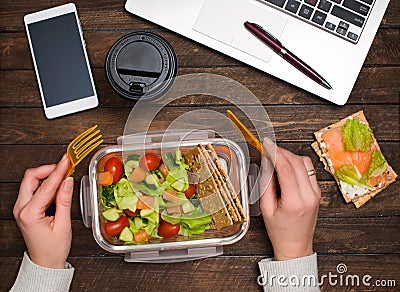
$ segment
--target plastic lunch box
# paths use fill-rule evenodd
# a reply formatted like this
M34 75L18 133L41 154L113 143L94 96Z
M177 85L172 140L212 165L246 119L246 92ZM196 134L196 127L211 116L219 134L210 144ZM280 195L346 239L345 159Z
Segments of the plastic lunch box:
M126 262L155 262L160 263L192 260L219 255L223 253L223 245L233 244L241 239L246 233L249 227L250 215L250 207L248 201L249 189L258 190L258 186L254 187L257 181L258 167L252 164L246 176L247 169L245 156L239 145L230 140L216 138L213 132L205 131L191 132L179 131L169 135L166 140L163 132L155 132L148 134L137 134L118 138L118 144L102 148L93 156L89 166L89 174L81 179L80 196L81 211L84 224L87 228L92 228L93 236L101 248L113 253L124 253ZM107 159L113 156L121 157L129 154L148 152L160 153L160 149L173 152L179 148L183 153L199 144L212 144L227 172L236 190L239 194L243 209L248 218L247 222L218 230L209 230L200 235L189 237L177 236L171 239L150 239L148 243L127 245L107 235L102 228L103 218L101 214L101 204L99 188L97 181L97 174ZM259 214L258 209L256 205L251 207L255 216Z

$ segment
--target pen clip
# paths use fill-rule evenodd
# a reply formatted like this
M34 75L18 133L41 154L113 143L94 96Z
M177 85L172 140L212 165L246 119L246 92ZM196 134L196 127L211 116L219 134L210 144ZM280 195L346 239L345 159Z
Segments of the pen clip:
M258 24L255 23L256 26L263 31L269 36L273 39L278 43L280 44L280 41L272 34L268 31Z

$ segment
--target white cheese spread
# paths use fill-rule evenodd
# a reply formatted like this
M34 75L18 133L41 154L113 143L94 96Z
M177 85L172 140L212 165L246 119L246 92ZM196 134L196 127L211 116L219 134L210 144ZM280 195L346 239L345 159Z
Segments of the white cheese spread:
M368 189L357 186L354 186L342 181L340 181L340 185L343 192L351 199L353 199L357 194L357 196L361 196L363 195L369 191Z

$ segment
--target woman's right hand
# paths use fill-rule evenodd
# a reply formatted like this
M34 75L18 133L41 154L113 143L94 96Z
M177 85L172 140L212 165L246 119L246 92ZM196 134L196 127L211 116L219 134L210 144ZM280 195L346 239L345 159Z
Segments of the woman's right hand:
M264 139L263 144L264 150L271 155L275 155L275 172L272 176L273 166L272 162L263 156L262 161L263 172L261 178L260 188L263 193L260 203L261 210L266 228L273 247L275 260L287 260L307 256L313 254L313 237L315 229L321 193L317 183L316 174L308 175L314 168L310 158L303 156L298 156L273 144L269 139ZM277 184L279 184L280 190L280 197L277 193Z

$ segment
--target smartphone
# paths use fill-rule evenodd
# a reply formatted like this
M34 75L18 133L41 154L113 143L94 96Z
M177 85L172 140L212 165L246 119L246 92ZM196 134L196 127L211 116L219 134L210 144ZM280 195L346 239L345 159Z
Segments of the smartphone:
M83 35L78 16L76 6L72 3L25 15L24 20L39 88L46 117L50 119L73 113L98 106L98 100L86 50Z

